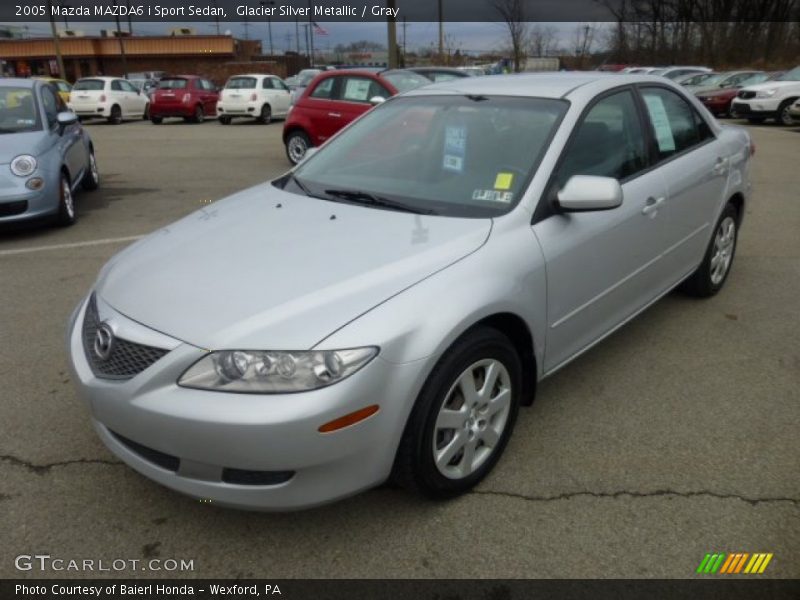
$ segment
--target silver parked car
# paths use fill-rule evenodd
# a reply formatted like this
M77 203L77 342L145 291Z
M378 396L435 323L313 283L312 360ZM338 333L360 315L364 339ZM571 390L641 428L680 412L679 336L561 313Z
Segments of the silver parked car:
M79 185L91 191L99 186L99 176L92 141L74 113L69 112L53 86L43 81L10 78L0 80L0 223L51 216L59 225L72 225L76 219L73 193Z
M439 499L467 491L492 470L512 433L519 406L531 403L538 381L553 373L679 285L696 296L711 296L721 289L729 273L750 188L751 141L743 128L721 127L697 101L672 82L659 77L578 73L465 78L423 88L392 98L355 121L287 175L201 209L123 250L103 268L95 285L70 318L68 344L74 378L87 401L97 433L113 453L142 474L173 489L223 505L263 509L291 509L329 502L390 479Z

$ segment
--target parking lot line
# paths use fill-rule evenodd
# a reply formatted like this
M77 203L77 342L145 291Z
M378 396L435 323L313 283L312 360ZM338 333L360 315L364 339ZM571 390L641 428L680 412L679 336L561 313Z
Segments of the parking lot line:
M138 240L144 237L144 234L140 235L112 238L108 238L78 242L31 247L6 250L0 250L0 256L5 256L28 253L46 251L76 248L91 246L120 243Z

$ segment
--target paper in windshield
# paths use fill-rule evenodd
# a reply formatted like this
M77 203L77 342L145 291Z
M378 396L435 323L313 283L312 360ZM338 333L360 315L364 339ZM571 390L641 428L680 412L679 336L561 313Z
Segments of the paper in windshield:
M644 98L655 132L656 138L660 152L664 153L675 151L676 147L674 138L667 113L662 98L658 96L645 93Z

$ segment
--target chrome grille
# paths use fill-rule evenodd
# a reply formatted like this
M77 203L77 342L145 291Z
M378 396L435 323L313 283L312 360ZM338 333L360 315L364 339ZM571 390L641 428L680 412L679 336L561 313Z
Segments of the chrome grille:
M738 97L744 99L748 99L755 98L756 96L756 92L754 91L747 91L743 90L738 93Z
M110 354L107 359L103 360L95 354L94 347L97 330L101 324L98 314L95 297L93 294L88 304L84 317L82 335L85 354L93 372L99 378L119 380L129 379L141 372L165 355L169 350L149 346L129 341L115 336Z

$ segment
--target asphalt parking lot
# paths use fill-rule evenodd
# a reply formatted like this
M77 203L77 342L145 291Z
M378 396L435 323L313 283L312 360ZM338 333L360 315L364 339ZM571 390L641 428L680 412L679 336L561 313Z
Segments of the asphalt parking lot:
M733 270L721 295L702 302L673 293L615 335L541 384L534 407L523 409L508 450L493 474L475 492L448 503L434 503L384 487L320 509L286 514L247 513L221 509L174 493L138 475L111 455L98 440L69 379L63 340L66 319L108 258L132 240L228 194L282 173L288 166L281 143L281 124L188 125L133 122L118 126L89 124L103 178L100 191L77 196L78 224L66 230L37 227L2 228L0 238L0 577L82 576L78 573L16 571L14 556L39 553L67 559L194 559L194 572L169 574L198 577L500 577L690 577L707 552L774 552L766 577L800 578L800 164L800 128L750 127L758 148L753 177L757 193L748 208Z

